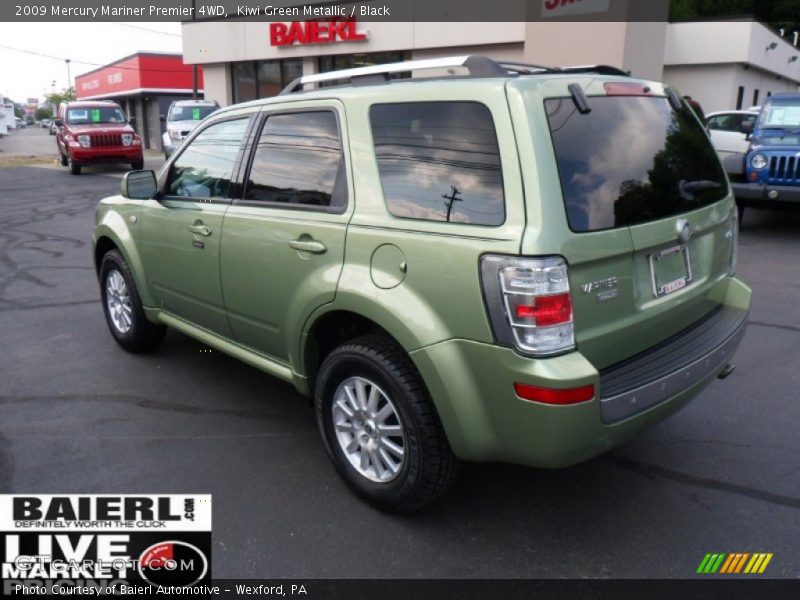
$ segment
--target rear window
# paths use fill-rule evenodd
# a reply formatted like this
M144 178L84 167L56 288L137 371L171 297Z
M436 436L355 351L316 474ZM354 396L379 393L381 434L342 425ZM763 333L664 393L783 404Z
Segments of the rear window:
M373 105L369 113L379 174L388 209L392 215L406 218L480 225L501 225L505 219L505 213L500 156L492 115L487 107L476 102L421 102Z
M725 175L705 131L688 109L673 111L666 98L642 96L589 96L590 113L581 115L571 98L545 100L545 107L555 150L569 225L574 232L585 232L628 226L668 217L709 205L724 198L728 193Z

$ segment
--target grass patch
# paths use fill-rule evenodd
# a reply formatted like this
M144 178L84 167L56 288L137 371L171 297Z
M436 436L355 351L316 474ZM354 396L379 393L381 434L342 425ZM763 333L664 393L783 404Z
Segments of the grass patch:
M58 158L44 156L22 155L5 155L0 152L0 168L4 168L25 166L43 164L55 164Z

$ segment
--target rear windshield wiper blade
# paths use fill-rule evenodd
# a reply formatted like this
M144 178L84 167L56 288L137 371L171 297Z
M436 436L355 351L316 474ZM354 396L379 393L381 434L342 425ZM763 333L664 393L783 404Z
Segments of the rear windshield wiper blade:
M717 189L722 187L720 183L709 180L696 180L692 181L680 180L678 183L678 190L681 198L689 201L694 200L694 192L702 191L710 189Z

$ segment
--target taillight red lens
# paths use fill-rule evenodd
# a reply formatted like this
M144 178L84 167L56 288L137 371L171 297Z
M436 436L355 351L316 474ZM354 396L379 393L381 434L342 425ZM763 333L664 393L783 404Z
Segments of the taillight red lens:
M576 388L560 389L545 388L521 383L515 383L514 388L517 395L521 399L549 404L560 405L566 405L579 403L588 401L593 399L595 394L593 385L588 385Z
M572 313L571 294L570 296L570 292L548 296L539 296L535 297L535 304L531 305L527 305L519 304L515 306L515 310L517 319L535 319L535 326L547 326L556 325L571 321L572 317Z

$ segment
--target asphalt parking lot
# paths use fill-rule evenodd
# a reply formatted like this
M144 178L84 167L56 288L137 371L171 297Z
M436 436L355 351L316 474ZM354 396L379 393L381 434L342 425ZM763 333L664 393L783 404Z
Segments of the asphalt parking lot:
M155 355L128 355L112 341L102 315L90 249L95 206L99 198L116 192L123 168L88 169L79 178L54 165L0 169L0 493L212 493L214 498L213 576L260 578L396 578L691 577L706 552L773 552L769 577L800 578L800 403L797 399L800 386L800 212L748 211L742 226L738 271L756 288L749 330L737 357L738 368L726 381L717 381L683 411L624 446L584 464L562 471L541 471L502 465L468 465L451 493L431 508L412 516L388 516L362 503L344 486L328 462L307 403L291 387L173 331Z

